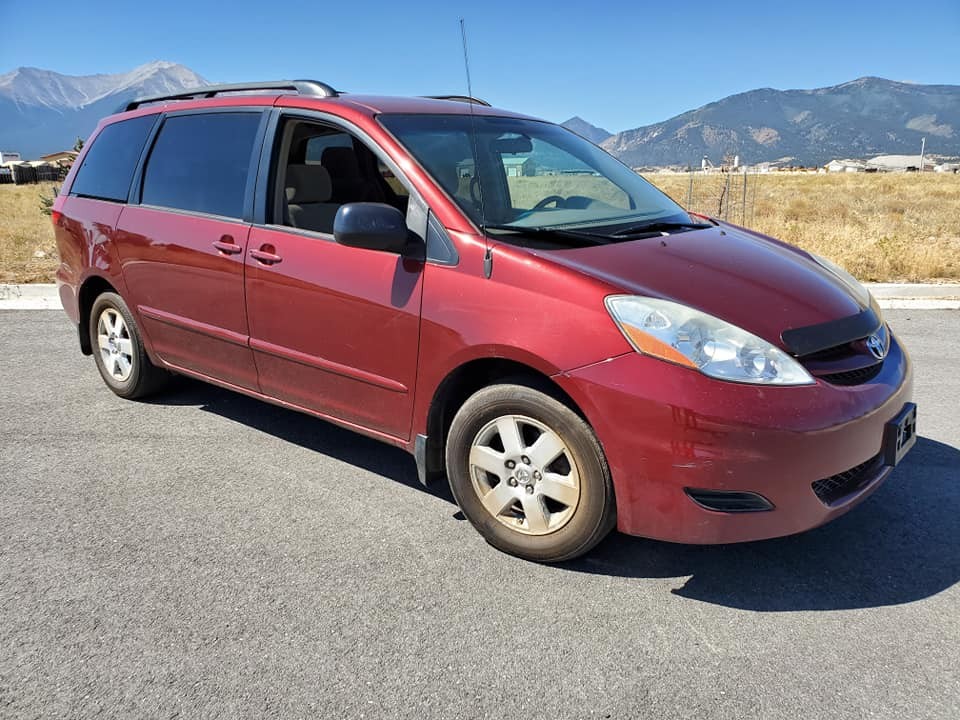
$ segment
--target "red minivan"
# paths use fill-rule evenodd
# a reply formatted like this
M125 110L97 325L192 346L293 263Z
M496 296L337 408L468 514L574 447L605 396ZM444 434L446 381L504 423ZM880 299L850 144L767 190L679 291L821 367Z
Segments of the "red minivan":
M159 390L172 372L187 375L334 422L411 451L423 483L445 475L463 513L492 546L534 561L560 561L586 552L612 530L679 543L729 543L796 533L836 518L874 492L916 440L911 364L870 294L847 273L823 259L752 231L688 212L598 147L557 125L490 107L474 98L401 98L343 95L315 80L210 87L132 102L99 124L63 186L52 213L61 260L57 276L62 303L108 387L123 398L138 398Z

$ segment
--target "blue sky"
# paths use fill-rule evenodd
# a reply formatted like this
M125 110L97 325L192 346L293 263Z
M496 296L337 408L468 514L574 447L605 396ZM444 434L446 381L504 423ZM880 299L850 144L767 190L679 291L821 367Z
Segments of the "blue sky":
M312 76L349 91L389 94L465 93L458 18L466 18L474 93L498 105L560 122L575 113L613 132L655 122L725 96L758 87L803 88L832 85L866 75L926 83L960 84L960 0L921 2L853 1L779 3L773 2L585 2L459 1L355 2L232 0L151 2L99 0L0 0L0 73L24 64L74 74L122 71L158 58L183 63L214 82Z

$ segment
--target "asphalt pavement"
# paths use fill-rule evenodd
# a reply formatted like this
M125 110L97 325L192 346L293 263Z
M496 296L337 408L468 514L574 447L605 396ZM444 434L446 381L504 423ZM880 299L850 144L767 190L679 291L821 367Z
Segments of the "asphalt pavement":
M125 402L106 390L61 311L0 311L0 717L644 718L960 718L960 342L960 311L890 310L886 315L915 358L920 441L884 487L860 507L828 526L794 537L736 546L688 547L613 535L584 559L559 566L534 565L496 552L460 517L446 487L420 488L409 455L320 421L185 379L169 393L149 402Z

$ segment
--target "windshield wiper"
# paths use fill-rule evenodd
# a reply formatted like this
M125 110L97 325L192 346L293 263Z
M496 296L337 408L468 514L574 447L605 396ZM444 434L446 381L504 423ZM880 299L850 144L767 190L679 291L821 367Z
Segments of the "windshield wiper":
M511 225L485 225L483 229L514 232L519 234L540 237L547 237L559 239L572 239L597 245L610 244L612 236L581 231L556 228L545 226L539 226L527 227Z
M684 230L696 230L714 227L710 224L690 222L685 223L681 222L674 222L655 221L651 222L633 225L615 232L611 233L610 237L618 238L647 233L655 234L668 233L671 231Z

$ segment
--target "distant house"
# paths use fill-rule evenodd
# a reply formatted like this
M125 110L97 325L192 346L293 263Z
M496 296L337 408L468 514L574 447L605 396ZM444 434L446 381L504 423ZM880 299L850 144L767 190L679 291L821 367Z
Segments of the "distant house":
M917 171L920 169L921 159L921 155L879 155L867 161L867 166L883 172L898 172ZM925 161L924 166L930 166L929 162Z
M46 155L42 155L40 159L48 163L62 167L70 167L76 159L79 153L73 150L66 150L53 153Z
M536 175L536 164L532 157L522 158L524 157L504 157L502 160L507 177L516 177L523 176L527 177Z
M866 164L862 161L858 160L846 159L841 160L833 159L823 167L830 173L839 172L862 172L866 170Z
M0 165L5 165L11 162L19 162L22 160L21 156L19 152L5 151L0 151Z

